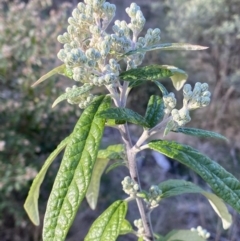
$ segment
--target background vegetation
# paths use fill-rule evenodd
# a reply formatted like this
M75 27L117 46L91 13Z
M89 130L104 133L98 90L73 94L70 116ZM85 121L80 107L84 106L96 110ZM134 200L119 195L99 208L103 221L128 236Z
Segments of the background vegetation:
M78 1L67 2L44 0L14 1L0 0L0 241L36 241L41 240L41 227L35 227L31 224L23 210L23 204L32 180L48 155L65 136L69 134L81 112L77 107L71 107L68 103L64 103L51 110L51 105L58 95L62 93L67 80L57 75L34 90L29 86L41 76L59 64L56 55L60 47L56 39L67 25L67 19L72 9ZM159 27L162 31L162 42L185 42L202 45L209 46L207 51L189 53L148 53L145 62L175 65L189 72L189 82L194 83L198 81L209 83L213 96L210 107L196 111L190 126L216 131L224 135L229 139L229 143L194 139L172 134L168 137L186 143L190 143L203 152L218 162L240 179L240 107L240 2L236 0L165 0L148 2L139 0L135 3L140 5L147 20L146 29L150 27ZM209 230L212 235L210 240L221 241L229 240L234 241L240 240L240 217L232 211L235 221L233 226L227 231L223 231L220 222L205 200L195 195L183 195L179 198L174 198L162 203L153 216L153 225L156 232L165 233L174 228L190 228L200 225ZM125 197L121 189L120 182L127 172L123 167L112 171L103 176L99 203L96 211L91 211L85 202L81 207L81 213L77 217L69 234L67 241L82 240L93 220L112 202L118 198ZM188 171L182 166L149 152L142 159L139 166L144 188L148 188L150 183L155 184L167 178L181 178L192 181L201 185L202 181L198 176ZM138 112L142 113L149 95L157 90L149 84L134 90L128 104ZM43 217L46 203L59 162L59 158L53 165L43 186L40 198L40 209ZM127 19L124 9L130 4L128 0L113 0L118 10L117 19ZM112 141L116 142L120 141L117 133L111 129L106 129L103 141L103 146ZM129 211L129 218L133 219L137 209L134 205ZM139 130L131 127L133 138L138 135ZM165 85L174 91L170 83L166 80Z

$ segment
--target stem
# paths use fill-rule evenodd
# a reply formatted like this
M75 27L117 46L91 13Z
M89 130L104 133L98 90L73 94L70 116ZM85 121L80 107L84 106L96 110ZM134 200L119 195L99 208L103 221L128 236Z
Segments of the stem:
M137 168L136 161L136 153L137 153L133 147L132 149L132 145L131 140L129 133L128 126L127 124L123 125L119 125L119 129L122 136L123 142L125 143L126 147L126 151L128 160L130 175L133 180L138 184L141 192L141 187ZM147 216L147 211L142 199L137 197L136 200L139 211L143 224L145 232L145 239L148 241L154 241L154 237L153 232L151 225L151 219L150 221L148 214Z

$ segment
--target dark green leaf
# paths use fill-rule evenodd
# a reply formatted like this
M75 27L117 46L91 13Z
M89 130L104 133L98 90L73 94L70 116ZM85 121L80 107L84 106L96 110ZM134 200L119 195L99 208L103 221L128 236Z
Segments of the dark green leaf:
M157 80L157 79L169 77L173 75L172 72L165 67L163 67L160 65L148 65L150 66L140 67L135 69L131 69L127 71L121 73L120 76L121 79L126 81L145 80Z
M158 141L152 141L148 144L150 148L178 161L187 166L193 170L201 176L211 187L217 195L239 212L240 212L240 182L231 174L218 164L196 150L189 146L180 144L175 142L156 140Z
M221 219L223 224L223 229L227 229L231 226L232 222L232 216L230 215L226 206L222 200L214 194L205 191L193 183L182 180L169 180L159 184L159 188L163 191L162 192L161 198L166 198L186 193L199 193L205 196L208 200L214 210Z
M109 119L113 119L121 121L127 121L127 122L135 124L146 127L149 127L148 123L145 120L142 116L135 112L130 109L124 108L110 108L101 112L100 112L98 116L104 118Z
M171 232L167 234L164 238L160 239L162 241L205 241L207 240L203 238L198 235L198 232L189 230L172 230Z
M54 107L60 102L66 99L73 98L75 98L87 92L93 88L93 85L87 84L85 84L82 86L70 89L69 91L59 96L54 102L52 106L53 107Z
M162 84L157 81L153 81L158 87L162 93L163 97L164 95L168 95L168 91L166 89Z
M203 50L208 48L208 47L196 45L187 44L183 43L164 43L162 44L157 44L155 45L142 48L138 48L138 49L127 52L124 56L127 56L139 53L144 53L149 51L160 50Z
M116 201L95 220L90 229L87 235L84 240L85 241L115 241L119 235L121 230L122 224L125 220L125 218L127 210L127 203L124 201Z
M65 64L63 64L53 69L46 74L44 75L33 84L32 87L35 87L36 86L47 79L54 75L59 73L60 74L65 74L66 68Z
M69 141L70 137L70 136L64 139L51 154L47 159L44 164L40 171L35 178L32 184L30 189L26 200L24 204L24 207L30 219L34 224L38 226L40 222L39 219L38 202L40 187L43 181L47 171L49 167L56 157L65 147Z
M105 120L96 116L102 110L109 108L111 101L110 97L99 96L95 99L83 112L73 131L70 141L67 146L58 172L50 195L44 220L43 233L43 241L55 240L60 241L65 240L66 235L72 223L81 202L85 196L91 179L92 172L97 156L99 146L102 136L105 124Z
M129 88L133 88L143 84L144 83L146 82L143 80L134 80L129 83Z
M149 100L145 116L146 123L147 122L151 128L155 126L157 124L163 119L164 115L164 103L161 97L156 95L152 95Z
M220 134L215 132L199 129L185 127L181 127L179 128L174 132L178 132L188 135L200 137L207 137L221 139L227 141L227 138Z

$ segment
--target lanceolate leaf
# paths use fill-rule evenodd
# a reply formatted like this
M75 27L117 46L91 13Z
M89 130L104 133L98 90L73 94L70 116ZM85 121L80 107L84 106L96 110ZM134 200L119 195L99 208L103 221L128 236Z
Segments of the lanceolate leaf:
M97 159L94 166L90 183L86 194L86 198L90 207L94 210L96 207L98 199L100 184L100 180L103 173L110 159L120 159L122 154L124 150L124 146L120 144L118 145L114 145L108 146L108 148L103 150L99 150L98 153Z
M163 191L162 192L161 198L166 198L186 193L199 193L203 195L207 198L214 210L222 220L223 226L224 229L228 229L231 226L232 222L232 216L230 215L226 206L222 200L214 194L205 191L193 183L182 180L169 180L159 184L159 188Z
M127 202L123 201L116 201L106 210L98 217L92 225L87 235L84 240L85 241L115 241L119 235L121 230L122 224L125 220L125 218L127 210Z
M144 53L149 51L158 50L193 50L203 50L208 48L208 47L196 45L187 44L183 43L162 43L164 44L159 44L147 47L141 48L139 48L135 50L130 51L123 55L127 56L139 53Z
M93 86L89 84L84 84L83 86L70 89L69 91L59 96L54 102L52 106L53 107L54 107L60 102L66 99L71 98L75 98L87 92L93 88Z
M105 124L105 119L97 117L98 112L103 110L109 108L111 100L110 97L99 96L85 109L75 127L70 141L67 146L50 195L44 220L43 235L43 241L61 241L65 240L66 235L73 221L79 206L87 191L91 178L92 171L96 160L99 146L102 136Z
M149 127L148 123L145 120L142 116L135 112L130 109L124 108L110 108L108 109L103 111L99 113L99 117L105 118L108 119L114 119L120 121L124 121L146 127Z
M106 170L106 174L107 173L116 168L120 166L127 166L127 162L122 160L117 160L119 161L116 161L110 165L109 166Z
M32 184L30 189L26 200L24 204L24 207L30 219L34 224L38 226L39 224L39 219L38 202L40 187L44 179L46 173L49 167L56 157L65 147L69 141L70 137L70 136L64 139L51 154L47 159L44 164L42 168L35 178Z
M52 76L59 73L60 74L64 74L66 72L66 68L65 64L63 64L53 69L46 74L44 75L33 84L32 87L34 87L41 83Z
M171 232L167 234L164 238L160 239L160 241L205 241L207 240L203 238L198 235L198 232L189 230L172 230Z
M227 141L227 138L220 134L215 132L199 129L185 127L181 127L177 129L176 132L178 132L188 135L200 137L207 137L221 139Z
M164 95L168 95L168 91L166 89L162 84L157 81L153 81L158 87L162 93L163 97Z
M101 177L107 165L108 165L109 159L100 159L98 158L95 163L94 166L92 174L91 181L88 187L86 195L86 198L89 205L93 211L96 207L97 203L99 194L100 182Z
M240 212L240 183L233 175L229 173L222 167L218 164L189 146L179 144L179 143L167 141L158 140L156 141L152 141L148 144L150 148L178 161L187 166L193 170L201 176L211 187L217 195L239 212Z
M163 67L160 65L148 65L150 66L140 67L135 69L131 69L120 74L120 78L123 80L129 81L140 80L157 80L157 79L169 77L173 75L172 72L165 67Z
M161 97L156 95L152 95L149 100L145 116L146 123L147 122L151 128L155 126L157 124L163 119L164 115L164 103Z

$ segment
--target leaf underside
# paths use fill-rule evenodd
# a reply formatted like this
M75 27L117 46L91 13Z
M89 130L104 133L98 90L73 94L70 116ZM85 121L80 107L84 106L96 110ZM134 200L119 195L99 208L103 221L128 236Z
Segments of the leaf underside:
M150 148L163 154L178 161L187 166L193 170L197 173L210 185L214 192L226 202L239 212L240 212L240 182L231 174L218 164L196 150L191 147L186 145L182 145L178 143L169 141L155 140L157 141L152 141L148 144Z
M85 241L115 241L119 235L121 231L122 224L125 220L125 218L127 210L127 203L124 201L116 201L107 209L95 220L90 229L87 235L84 240Z
M39 219L38 202L40 187L43 181L47 171L49 167L56 157L65 147L69 141L70 140L70 136L64 139L50 155L45 162L39 173L37 175L33 181L26 200L24 204L24 208L26 211L30 219L34 224L38 226L40 223Z
M53 69L46 74L44 75L33 84L32 87L34 87L41 83L52 76L59 73L60 74L64 74L65 72L66 67L65 64L63 64Z
M198 193L204 195L208 200L210 204L213 208L214 210L221 219L223 224L223 229L227 229L231 226L232 222L232 217L229 213L227 208L223 201L217 196L215 194L204 191L203 189L191 182L184 181L184 180L171 179L161 183L158 185L162 192L161 198L166 198L182 194L189 193Z
M124 56L127 56L139 53L144 53L149 51L160 50L170 51L174 50L188 50L192 51L199 50L204 50L208 48L208 47L196 45L194 45L183 43L164 43L162 44L157 44L155 45L142 48L139 48L135 50L130 51L124 54Z
M222 135L218 133L214 132L201 129L191 128L185 127L181 127L179 128L174 132L182 133L188 135L199 137L213 138L220 139L227 141L228 141L228 139Z
M111 101L110 97L99 96L85 109L75 127L69 143L67 146L58 172L50 195L44 220L43 233L43 241L61 241L65 240L66 235L73 221L79 206L85 195L91 179L92 170L96 159L98 150L105 124L105 119L97 117L97 113L105 109L109 108Z

